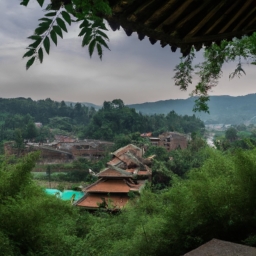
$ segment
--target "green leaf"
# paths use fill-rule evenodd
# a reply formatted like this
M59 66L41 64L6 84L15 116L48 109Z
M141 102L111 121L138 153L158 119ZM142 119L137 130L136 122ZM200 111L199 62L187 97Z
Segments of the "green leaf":
M43 6L44 2L44 0L37 0L37 1L41 7Z
M83 36L86 32L88 29L89 28L84 27L80 32L78 36Z
M50 48L50 41L48 36L47 36L44 41L43 43L44 45L45 50L47 53L48 54L49 54Z
M57 12L50 12L46 14L44 15L48 17L56 16Z
M102 20L98 21L97 21L93 23L92 27L95 28L97 27L102 30L108 30Z
M57 34L62 38L63 38L63 36L61 28L58 26L54 25L53 28L53 29L56 33Z
M27 71L34 62L35 60L35 57L33 57L29 59L26 64L26 69Z
M92 34L90 33L86 33L86 34L83 39L82 43L82 47L85 47L83 46L88 45L92 38Z
M42 27L46 27L49 28L51 23L52 22L42 22L41 24L40 22L38 26Z
M88 47L90 57L91 57L94 51L96 43L96 40L94 39L90 42L89 47L89 49Z
M59 25L60 28L66 32L67 32L67 29L65 23L62 19L58 17L56 20L58 25Z
M63 11L61 12L62 16L66 22L70 25L71 25L71 18L69 14L65 11Z
M52 4L48 4L45 9L45 11L49 11L53 9L52 6Z
M50 23L52 22L52 20L48 18L42 17L44 18L39 19L39 21L44 21Z
M100 27L102 24L104 22L100 19L101 20L97 20L93 22L92 27L93 28Z
M102 57L103 53L101 45L98 43L96 45L98 53L99 56L102 61Z
M82 23L80 24L79 28L85 27L89 27L90 24L89 23L87 19L84 19Z
M34 55L35 54L35 50L34 49L30 49L30 50L26 52L23 56L23 58L28 57L30 57Z
M41 39L41 36L37 35L33 35L29 37L28 38L28 39L37 40Z
M19 4L22 5L27 6L29 2L29 0L24 0Z
M45 33L48 29L50 27L44 26L46 27L39 26L41 27L36 28L35 33L37 35L41 35Z
M101 30L97 30L97 34L98 34L102 37L103 37L109 41L109 39L107 35L102 31Z
M96 38L97 42L98 42L105 47L110 50L108 46L105 41L104 41L102 37L98 36L96 36Z
M42 39L40 37L40 40L37 40L33 43L29 45L29 48L34 48L34 49L40 44Z
M67 11L68 12L72 14L73 12L73 8L72 4L69 4L64 6Z
M108 30L103 22L100 27L100 29L108 31Z
M41 64L43 61L43 51L41 47L40 48L38 51L38 57Z
M50 33L50 35L52 40L55 44L57 47L57 36L55 31L53 29Z

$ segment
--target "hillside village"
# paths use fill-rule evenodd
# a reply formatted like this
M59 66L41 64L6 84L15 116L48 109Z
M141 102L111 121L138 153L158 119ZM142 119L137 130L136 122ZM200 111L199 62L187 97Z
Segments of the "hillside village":
M71 161L77 158L82 157L96 160L101 158L111 151L114 144L115 143L107 141L90 139L80 140L67 136L59 135L55 135L55 141L48 143L37 143L26 141L24 147L19 151L15 146L15 141L7 142L4 145L4 150L6 155L18 155L16 154L24 155L30 152L37 151L41 151L41 161L45 163L63 163ZM167 132L162 134L157 137L152 137L152 133L144 133L140 136L148 139L152 145L164 147L168 151L173 150L178 148L185 149L187 146L189 138L188 136L180 133L174 132Z

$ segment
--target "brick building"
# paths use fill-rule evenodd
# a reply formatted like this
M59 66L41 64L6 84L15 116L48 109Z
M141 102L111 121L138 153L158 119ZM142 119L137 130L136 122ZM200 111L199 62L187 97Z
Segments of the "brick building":
M142 137L146 137L150 140L152 145L156 146L160 146L164 147L169 151L174 150L178 148L184 149L187 148L188 142L187 136L184 134L183 134L176 132L167 132L160 135L158 136L160 137L151 137L151 133L141 134Z

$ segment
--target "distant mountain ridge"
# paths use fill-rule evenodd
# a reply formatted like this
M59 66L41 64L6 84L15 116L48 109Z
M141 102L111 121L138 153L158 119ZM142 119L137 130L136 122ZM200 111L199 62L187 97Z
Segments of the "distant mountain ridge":
M205 113L193 112L193 109L195 98L191 97L187 99L182 99L168 100L152 102L147 102L139 104L131 104L127 106L135 109L143 114L166 114L171 111L175 111L178 115L191 115L195 114L197 116L202 120L207 123L215 123L234 124L245 123L256 115L256 94L250 94L248 95L235 97L226 95L220 96L210 96L210 100L208 104L210 110L210 114Z
M103 107L92 103L84 102L78 102L84 106L88 107L92 107L96 109L94 110L98 110ZM65 102L68 106L72 106L70 105L74 106L77 102L74 102L66 101Z
M178 115L195 115L206 123L214 123L233 124L248 123L252 118L251 122L256 122L256 118L252 119L254 117L256 116L256 94L249 94L244 96L236 96L236 97L227 95L215 96L210 96L209 106L210 114L206 113L198 112L193 112L193 108L195 103L195 97L191 97L187 99L175 99L165 100L153 102L148 102L136 104L131 104L125 106L136 109L136 111L146 115L161 114L167 114L171 111L175 111ZM93 107L97 110L103 107L92 103L84 102L80 103L88 107ZM71 102L65 102L69 105L74 105L77 103Z

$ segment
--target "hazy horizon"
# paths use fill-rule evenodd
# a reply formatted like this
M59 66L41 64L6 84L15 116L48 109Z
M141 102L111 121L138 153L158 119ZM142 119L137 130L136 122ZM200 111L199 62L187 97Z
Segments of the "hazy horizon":
M165 101L172 100L186 100L192 97L188 97L186 98L168 99L164 100L148 101L134 103L130 104L123 101L125 105L132 105L148 103L152 103ZM104 102L109 100L103 100L101 104L97 104L93 102L83 101L76 101L64 100L67 103L77 104L76 103L90 104L98 106L102 106ZM48 98L49 98L54 101L61 102L62 100L55 100L49 97L38 99L34 99L30 97L25 97L19 96L17 97L0 97L0 98L7 99L13 99L22 98L27 99L31 98L34 101L45 100ZM234 97L242 97L250 95L256 94L256 93L250 93L250 94L234 96L230 95L210 95L210 97L220 97L225 96ZM122 98L121 100L123 100ZM111 99L110 101L112 101Z

